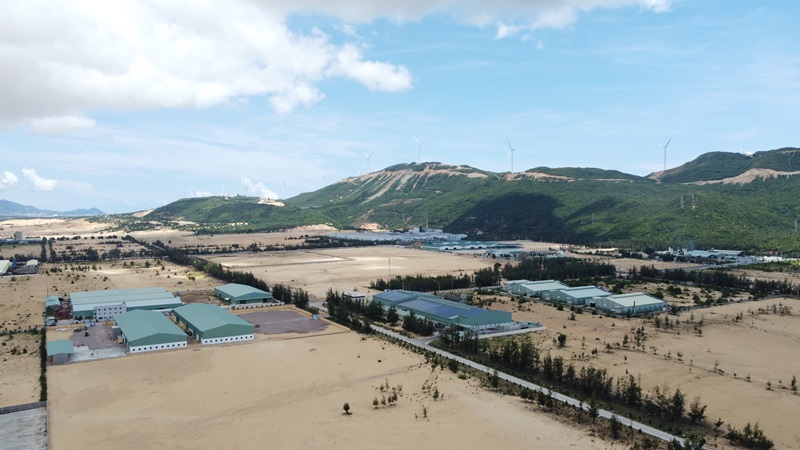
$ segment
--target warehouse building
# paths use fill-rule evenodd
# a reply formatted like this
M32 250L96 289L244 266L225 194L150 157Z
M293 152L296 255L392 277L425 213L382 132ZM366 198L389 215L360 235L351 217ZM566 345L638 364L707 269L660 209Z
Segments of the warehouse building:
M119 328L130 353L137 353L168 349L186 347L188 339L186 333L161 312L142 310L134 310L115 316L114 319Z
M69 294L69 298L72 309L72 318L77 319L107 320L122 312L137 310L155 310L168 311L183 304L180 298L167 291L162 287L151 287L149 288L141 288L114 290L75 292Z
M493 328L513 322L511 312L488 310L440 298L433 295L418 292L402 290L389 290L373 296L373 301L378 302L383 308L387 310L393 306L397 309L398 315L409 315L412 311L416 316L426 318L438 324L446 326L458 326L469 329L478 330Z
M542 297L546 300L557 301L565 303L569 305L578 305L595 306L596 301L594 299L598 297L604 297L612 295L611 293L594 286L583 286L579 287L574 287L546 292Z
M61 298L54 295L50 295L45 298L45 310L49 309L53 311L61 309Z
M485 241L460 241L429 242L421 245L420 249L425 250L446 252L491 249L522 249L522 245L517 243L508 243Z
M632 315L664 311L668 309L668 304L663 300L641 293L629 293L599 297L594 299L596 308L619 314L628 314Z
M232 283L215 288L214 294L221 299L237 305L242 304L262 303L272 301L273 295L268 292L246 285Z
M52 364L62 364L67 363L74 352L74 346L72 341L68 340L56 340L47 343L46 348L48 358L51 360Z
M505 291L514 295L533 296L537 296L541 297L551 292L570 288L570 286L554 280L530 281L526 280L514 280L508 281L504 284Z
M254 325L227 311L217 306L209 304L193 303L175 309L173 312L179 323L183 323L194 335L198 341L205 345L212 344L220 344L245 341L252 341L254 337Z

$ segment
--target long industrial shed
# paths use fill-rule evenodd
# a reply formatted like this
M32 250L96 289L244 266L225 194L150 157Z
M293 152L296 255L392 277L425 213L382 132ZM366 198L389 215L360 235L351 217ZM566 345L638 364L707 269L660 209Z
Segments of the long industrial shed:
M227 311L215 305L198 303L191 303L173 310L175 317L195 334L197 340L203 344L220 344L247 341L252 341L254 337L254 325Z

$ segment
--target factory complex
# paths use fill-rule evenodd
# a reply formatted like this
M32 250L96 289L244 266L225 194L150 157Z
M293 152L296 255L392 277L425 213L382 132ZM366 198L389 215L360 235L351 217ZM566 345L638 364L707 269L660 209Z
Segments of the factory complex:
M82 320L86 319L105 320L112 319L115 315L134 310L146 310L169 311L184 304L181 299L161 287L151 287L115 290L73 292L69 294L69 303L72 318Z
M530 297L537 297L547 301L559 302L572 306L585 306L598 309L616 314L632 315L664 311L669 307L665 301L643 293L614 294L594 286L586 286L572 287L555 280L530 281L526 280L511 280L504 283L504 289L508 294Z
M433 322L443 326L457 326L467 329L477 330L496 329L513 323L511 312L488 310L454 301L443 299L433 295L419 292L400 290L391 290L374 295L371 301L379 303L385 310L395 307L399 315L404 316L412 314L429 319Z

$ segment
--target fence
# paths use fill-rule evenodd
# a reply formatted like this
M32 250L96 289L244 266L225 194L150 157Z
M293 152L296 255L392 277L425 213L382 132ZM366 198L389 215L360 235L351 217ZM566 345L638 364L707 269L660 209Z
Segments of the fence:
M5 414L39 408L47 407L47 401L41 401L39 402L24 404L2 407L0 407L0 415Z

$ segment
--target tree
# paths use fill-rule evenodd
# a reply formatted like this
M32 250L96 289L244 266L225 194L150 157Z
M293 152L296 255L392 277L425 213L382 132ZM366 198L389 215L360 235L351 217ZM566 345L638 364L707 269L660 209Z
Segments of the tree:
M557 338L559 347L564 347L566 343L567 337L567 335L560 332Z
M622 424L616 415L612 415L611 419L610 420L610 429L612 436L614 439L618 439L620 435L620 433L622 429Z
M350 415L350 406L348 402L345 402L343 406L344 413L347 415Z
M598 404L596 400L596 395L594 391L593 391L590 399L589 406L589 416L591 421L594 422L595 420L599 415L599 408Z
M453 359L449 359L448 362L448 367L453 373L457 373L459 368L459 362Z
M398 322L399 318L396 307L393 304L389 309L387 313L386 318L387 322L391 325L395 325Z
M493 370L493 371L489 378L490 385L493 389L497 389L499 388L500 380L499 375L497 370Z
M681 389L676 389L669 406L669 416L674 420L680 419L683 415L685 404L685 398L684 394L679 390Z
M700 405L700 396L694 398L689 407L689 411L688 415L692 423L702 423L705 418L705 411L708 405Z

